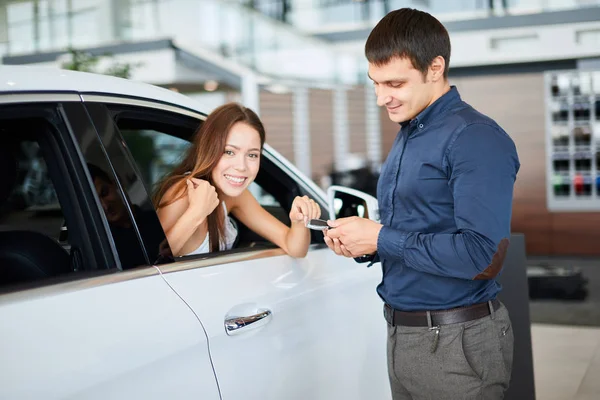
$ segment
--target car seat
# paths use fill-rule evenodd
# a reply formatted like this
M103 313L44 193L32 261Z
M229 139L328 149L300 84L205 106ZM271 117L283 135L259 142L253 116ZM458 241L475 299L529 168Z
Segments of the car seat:
M51 238L38 232L21 230L2 230L0 234L0 285L5 285L36 280L62 274L70 271L70 258L68 253L55 241ZM0 205L6 203L15 187L17 179L18 165L12 147L4 144L0 149Z

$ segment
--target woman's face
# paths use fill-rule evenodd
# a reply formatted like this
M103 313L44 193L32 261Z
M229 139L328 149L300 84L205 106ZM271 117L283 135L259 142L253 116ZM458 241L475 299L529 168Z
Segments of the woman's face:
M212 172L212 179L217 189L227 196L233 197L239 196L255 178L259 170L260 165L261 147L260 135L254 128L247 124L242 122L237 122L231 129L228 135L223 155L215 168Z

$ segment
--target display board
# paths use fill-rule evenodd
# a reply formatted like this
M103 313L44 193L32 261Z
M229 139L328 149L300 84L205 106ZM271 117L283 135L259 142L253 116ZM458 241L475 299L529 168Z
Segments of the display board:
M574 71L553 71L545 74L546 96L547 195L548 209L552 211L600 211L600 71Z

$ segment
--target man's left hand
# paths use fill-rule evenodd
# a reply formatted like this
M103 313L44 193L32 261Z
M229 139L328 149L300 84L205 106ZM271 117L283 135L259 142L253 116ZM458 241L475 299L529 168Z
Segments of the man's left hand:
M377 251L377 242L379 233L383 225L377 223L369 219L357 217L349 217L328 221L328 225L335 229L329 229L324 232L324 239L327 246L333 250L336 254L354 258L374 253Z

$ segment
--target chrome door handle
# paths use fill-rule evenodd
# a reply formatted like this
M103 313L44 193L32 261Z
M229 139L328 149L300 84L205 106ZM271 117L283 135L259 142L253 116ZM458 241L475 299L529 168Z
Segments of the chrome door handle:
M225 319L224 323L226 332L228 335L232 335L243 332L263 326L271 320L272 316L272 312L268 309L264 309L259 311L259 313L253 315L242 317L234 317Z

